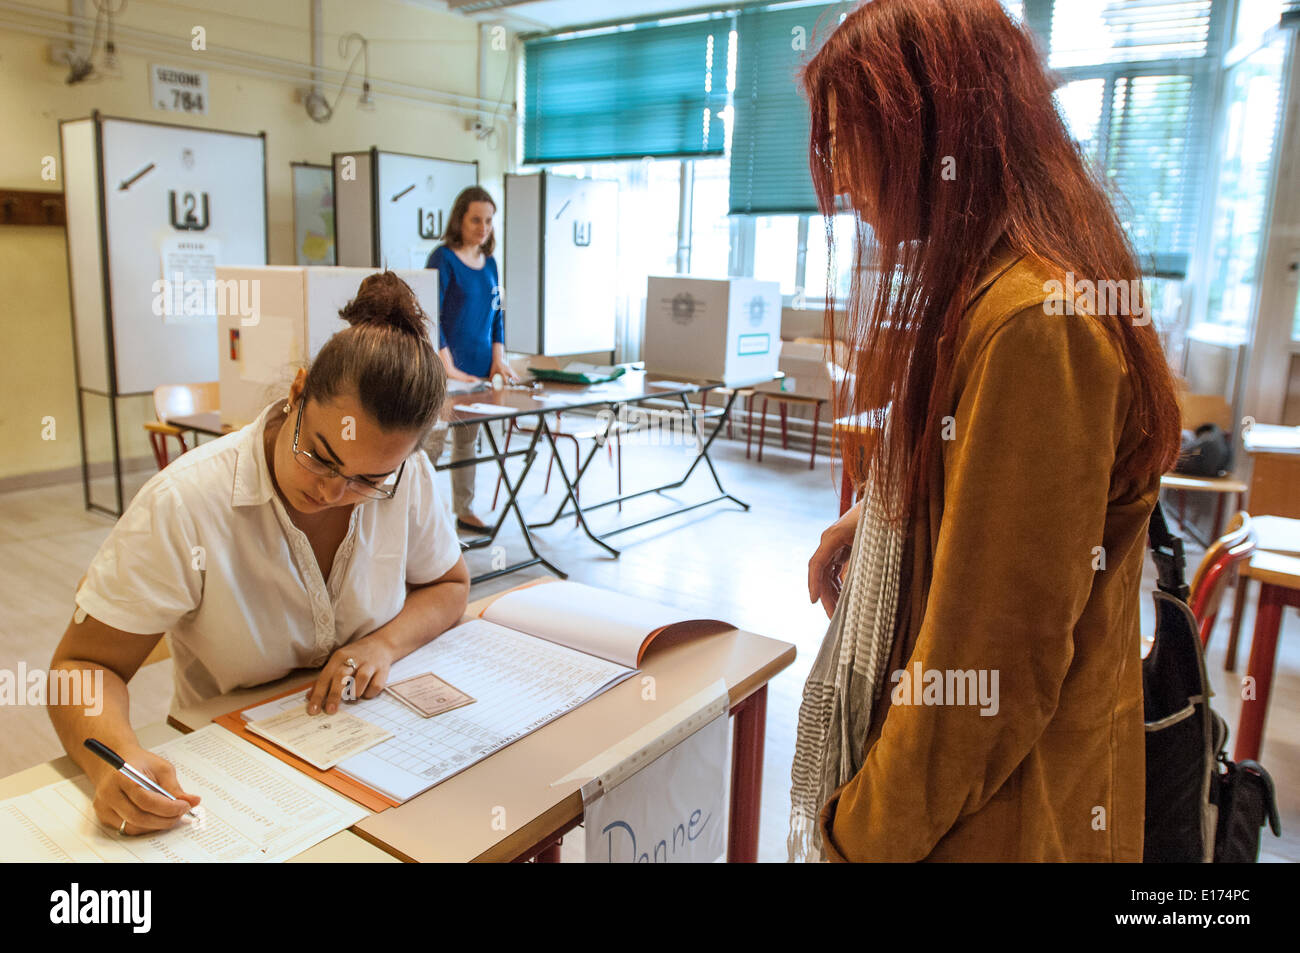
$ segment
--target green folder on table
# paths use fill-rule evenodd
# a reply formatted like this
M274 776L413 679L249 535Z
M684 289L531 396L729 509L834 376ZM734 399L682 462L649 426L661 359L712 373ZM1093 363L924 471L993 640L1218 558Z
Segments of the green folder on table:
M595 384L615 380L626 372L626 367L609 365L596 365L580 362L571 362L563 368L553 368L529 367L530 373L535 377L542 380L581 384Z

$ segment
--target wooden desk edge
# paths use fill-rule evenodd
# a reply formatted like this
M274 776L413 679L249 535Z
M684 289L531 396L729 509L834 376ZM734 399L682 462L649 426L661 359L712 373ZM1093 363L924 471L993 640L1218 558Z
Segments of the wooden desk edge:
M535 845L572 827L572 822L582 818L583 808L580 790L575 790L540 815L504 837L481 854L471 858L471 862L515 861ZM770 661L728 688L730 706L734 708L794 661L797 651L796 645L733 627L728 631L755 636L781 644L786 647ZM388 854L404 862L417 862L413 858L353 824L347 830ZM307 673L296 671L277 682L247 690L269 698L293 680L304 677ZM462 621L472 620L493 597L483 597L469 604ZM184 733L195 730L179 720L174 713L168 713L167 724ZM250 697L223 706L223 712L257 701Z
M531 821L512 832L481 854L473 858L472 862L508 862L522 859L524 853L569 830L581 821L584 812L581 792L579 788ZM790 665L798 653L795 645L786 643L787 649L765 666L729 688L729 707L734 708ZM412 859L390 849L392 854L408 861Z

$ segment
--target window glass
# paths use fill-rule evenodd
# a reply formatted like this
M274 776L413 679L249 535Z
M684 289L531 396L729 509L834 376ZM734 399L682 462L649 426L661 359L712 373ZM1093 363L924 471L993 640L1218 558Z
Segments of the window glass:
M810 307L816 307L827 297L827 274L828 256L825 220L822 216L811 216L808 232L807 253L805 279L805 296ZM851 273L854 263L855 217L851 212L835 215L834 224L834 235L836 256L835 269L835 297L840 303L847 299L850 288Z
M724 278L728 276L731 253L731 221L729 217L729 163L726 158L694 160L692 206L690 274L697 277Z
M795 215L761 216L755 219L755 241L753 277L757 279L780 282L782 295L787 296L796 294L796 275L799 217Z
M1207 54L1212 0L1059 0L1052 5L1050 65L1053 69L1098 64L1160 59L1201 57Z
M1234 330L1233 340L1245 343L1258 282L1258 261L1266 214L1279 109L1285 38L1279 37L1228 71L1225 87L1226 114L1218 187L1213 217L1206 323Z
M1101 78L1090 78L1067 83L1058 88L1055 93L1059 109L1069 131L1085 155L1095 161L1100 147L1099 131L1106 81Z

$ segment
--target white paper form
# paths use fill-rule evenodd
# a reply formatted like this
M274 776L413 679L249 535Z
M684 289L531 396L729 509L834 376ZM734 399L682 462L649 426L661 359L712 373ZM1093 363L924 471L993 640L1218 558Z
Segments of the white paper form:
M481 620L475 620L451 630L395 664L389 673L392 682L430 670L475 698L476 703L425 719L386 694L360 703L354 713L393 732L395 737L338 764L341 771L402 802L446 779L544 725L633 674L633 670Z
M153 749L173 763L184 790L200 796L199 819L185 818L174 829L150 835L123 836L102 826L92 809L93 787L85 775L0 802L0 859L7 861L66 862L273 862L286 860L366 817L368 811L214 724Z
M458 626L391 666L389 682L431 671L475 698L475 703L425 719L387 694L351 703L345 710L392 732L394 737L337 764L339 770L396 800L404 801L452 776L569 711L633 674L632 669L478 619ZM244 718L261 718L301 703L298 693L244 712Z
M581 651L634 668L638 666L641 650L651 632L666 625L698 619L694 613L647 600L573 582L562 581L531 586L511 592L494 601L483 614L484 619L512 628L525 629L541 638L571 646Z

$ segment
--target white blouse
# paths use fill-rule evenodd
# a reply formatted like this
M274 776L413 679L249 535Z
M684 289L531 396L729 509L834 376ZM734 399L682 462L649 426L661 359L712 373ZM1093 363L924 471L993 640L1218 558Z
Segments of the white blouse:
M408 460L394 498L356 504L326 581L305 534L293 525L271 481L262 438L269 414L281 412L277 402L246 427L187 452L149 480L132 501L96 555L76 596L77 607L109 626L136 634L166 633L174 661L174 710L232 690L276 680L296 668L321 666L335 649L380 628L403 609L408 586L431 583L455 566L461 552L447 500L435 491L435 472L426 454L417 450Z

